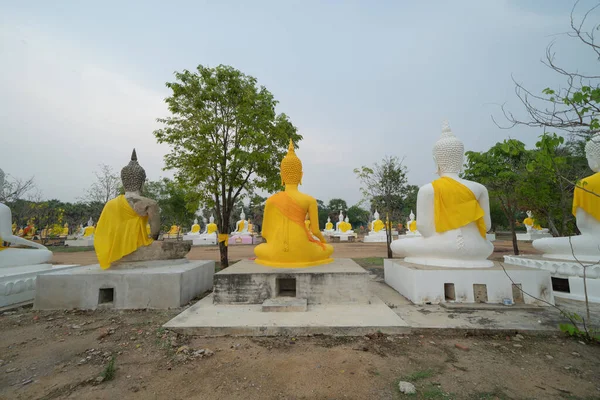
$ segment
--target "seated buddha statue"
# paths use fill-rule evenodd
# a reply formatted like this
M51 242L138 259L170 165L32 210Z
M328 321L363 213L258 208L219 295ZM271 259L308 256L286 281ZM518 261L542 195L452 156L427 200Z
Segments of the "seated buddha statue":
M327 218L327 223L325 225L325 231L329 232L333 232L334 231L333 227L333 223L331 221L330 217Z
M547 258L567 260L576 260L595 263L600 261L600 133L596 133L586 144L585 149L588 164L594 173L578 182L575 188L572 208L572 212L576 219L576 224L581 234L576 236L566 237L545 238L533 240L533 247L544 253L543 257Z
M312 197L299 191L298 186L301 182L303 174L301 160L296 156L292 141L290 140L288 152L281 162L280 173L285 190L268 198L265 205L262 229L262 235L266 242L255 247L256 263L268 266L284 268L300 268L314 266L332 262L333 247L327 243L319 229L318 218L318 208L316 200ZM311 227L308 231L304 221L308 212Z
M407 231L406 234L409 235L420 235L419 231L417 229L417 222L415 219L415 215L413 211L412 209L409 215L409 219L407 220L406 227Z
M491 225L488 191L482 184L458 178L464 159L464 144L453 135L448 124L444 122L441 138L435 143L433 151L434 158L440 178L420 188L417 197L417 229L423 236L392 241L391 246L392 252L401 257L405 257L406 262L425 265L448 267L491 267L494 263L486 259L493 253L493 245L485 237Z
M0 202L0 268L9 267L16 267L46 263L50 262L52 256L52 252L42 245L14 235L12 223L12 214L10 208L4 204ZM4 173L0 168L0 189L4 184ZM27 248L14 248L11 246L4 247L5 243L16 246L22 246Z
M87 225L84 229L83 232L83 236L84 238L88 238L90 239L94 237L93 234L94 236L95 229L93 219L90 217L87 223Z
M200 233L200 226L198 223L198 219L196 218L194 219L194 223L192 226L189 234L192 235L199 235Z
M158 239L160 228L160 217L158 204L153 200L141 196L142 188L146 178L145 170L138 164L135 150L133 150L130 163L121 170L121 179L125 193L107 202L104 207L95 231L94 246L101 269L107 269L113 263L143 247L151 245L154 239ZM146 226L150 222L150 238Z
M527 218L524 219L523 224L525 225L527 233L546 233L549 231L547 228L543 228L538 224L536 222L534 218L533 219L533 215L532 211L528 210L529 211L526 211Z
M174 239L178 238L180 231L180 227L176 225L172 225L167 233L163 235L164 238L173 239Z
M63 228L60 236L63 237L67 237L69 233L69 228L68 223L65 223L63 226Z
M211 215L209 218L209 222L206 227L206 234L209 235L216 235L218 230L217 224L214 221L214 217L211 213Z
M34 224L32 219L30 219L27 224L28 225L24 228L24 232L23 237L29 240L29 239L33 239L37 232L37 230Z
M348 234L352 234L355 232L352 230L352 226L349 221L349 217L347 215L342 226L341 227L342 232Z
M340 213L338 217L338 222L336 223L336 227L335 231L336 233L340 233L342 232L341 228L343 227L345 222L344 220L344 216L342 210L340 210Z
M76 234L76 238L83 238L84 230L84 228L82 224L80 224L77 230Z
M374 216L373 214L374 219L371 224L371 231L376 233L380 232L385 229L385 225L383 221L380 219L380 215L376 209L374 214Z
M245 219L246 217L244 212L242 209L240 216L240 220L236 222L235 231L231 234L234 235L250 235L249 228L249 222Z

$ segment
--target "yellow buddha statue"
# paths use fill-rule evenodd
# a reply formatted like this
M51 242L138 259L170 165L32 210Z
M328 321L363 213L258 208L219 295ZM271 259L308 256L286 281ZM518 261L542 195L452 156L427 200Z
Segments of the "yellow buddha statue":
M218 228L216 223L214 223L214 217L212 214L211 217L209 219L209 223L206 228L206 233L209 234L213 234L217 232Z
M332 224L331 220L329 216L327 222L325 225L325 230L328 231L333 231L333 222Z
M255 247L256 263L268 266L284 268L300 268L314 266L332 262L333 247L327 243L319 229L318 218L318 209L316 201L313 197L302 193L297 189L303 176L301 160L295 154L292 140L290 140L288 152L281 162L281 174L282 182L285 186L285 190L270 197L266 202L264 213L262 229L262 235L266 242ZM307 229L304 220L308 212L311 229Z
M376 210L374 214L374 220L371 224L371 230L376 233L381 231L381 230L385 228L385 226L383 222L379 217L380 215L377 210Z
M65 223L62 230L61 235L61 236L65 237L68 236L69 232L69 228L68 223Z
M84 229L83 233L83 237L92 238L95 232L95 228L93 224L93 219L90 217L87 223L87 225Z
M200 228L201 228L199 224L198 225L198 220L197 217L194 221L194 223L191 228L191 233L195 234L199 234L200 232Z

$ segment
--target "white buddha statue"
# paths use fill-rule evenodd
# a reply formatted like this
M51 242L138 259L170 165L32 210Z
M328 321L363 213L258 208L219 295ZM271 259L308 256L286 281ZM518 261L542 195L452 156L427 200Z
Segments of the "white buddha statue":
M244 212L243 209L240 215L240 220L236 222L236 224L235 231L231 234L234 235L252 235L249 231L248 221L245 219L246 217Z
M17 236L13 235L12 222L12 214L10 208L4 204L0 202L0 268L25 266L46 263L50 262L52 256L52 252L42 245ZM0 190L4 185L4 173L0 168ZM20 248L4 247L4 242L17 246L24 246L30 248Z
M575 188L572 211L576 218L576 224L581 234L576 236L538 239L533 241L533 247L542 252L545 258L568 260L577 260L585 262L600 262L600 133L596 133L587 143L585 149L588 163L594 174L581 180Z
M87 223L87 226L84 228L83 232L83 236L84 238L93 239L95 230L93 219L90 217Z
M425 265L448 267L491 267L494 263L486 259L493 253L493 245L486 238L486 233L491 226L488 191L482 184L458 178L464 162L464 144L453 135L447 121L442 126L442 135L434 145L433 154L440 178L420 188L417 200L417 229L423 236L392 241L391 248L396 255L404 257L406 262Z
M347 216L345 217L343 228L342 226L342 231L347 234L353 235L354 233L352 226L349 221L349 217Z
M200 225L198 224L198 220L196 217L194 220L193 226L192 224L190 232L186 235L200 235ZM204 221L205 223L206 226L206 221Z
M337 233L341 233L341 227L343 226L344 222L344 217L341 209L338 217L338 221L336 224L335 232Z
M526 212L527 218L524 219L523 224L525 225L527 233L530 234L541 234L548 233L549 229L545 228L540 228L542 227L538 224L537 224L533 216L533 212L529 210L527 211Z
M331 221L330 217L327 218L327 223L325 224L324 235L329 235L329 236L335 232L335 230Z
M415 215L412 209L410 215L409 213L409 218L406 223L406 233L407 235L416 236L421 236L417 228L417 222L415 219Z

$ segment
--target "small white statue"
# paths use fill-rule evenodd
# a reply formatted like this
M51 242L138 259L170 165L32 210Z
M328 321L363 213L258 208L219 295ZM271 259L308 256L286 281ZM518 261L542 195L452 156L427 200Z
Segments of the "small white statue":
M420 236L420 234L417 228L417 222L415 219L415 215L413 211L412 209L406 224L406 233L407 235Z
M440 178L429 184L423 186L419 189L417 201L417 217L419 233L423 236L396 240L391 243L391 248L394 253L411 263L445 267L491 267L494 263L486 259L493 253L493 244L487 240L485 235L491 226L488 190L483 185L458 177L464 162L464 145L452 132L446 121L442 128L442 135L434 146L433 155ZM450 203L445 201L455 201Z
M245 219L246 217L244 212L243 209L240 215L240 220L236 222L235 232L232 233L232 235L248 235L252 234L249 232L248 221Z
M42 245L17 236L13 235L12 224L12 214L10 208L4 204L0 202L0 268L9 267L15 267L48 263L52 257L52 252ZM34 249L10 248L3 247L3 242L15 245L21 245ZM4 184L4 173L0 168L0 189Z
M548 233L549 230L546 228L536 227L535 220L534 220L532 211L528 210L526 213L527 217L523 222L526 228L527 233L530 234L538 234Z
M581 234L577 236L538 239L533 241L533 247L544 253L544 257L553 259L572 260L595 263L600 261L600 196L600 149L600 133L596 133L585 146L586 156L588 163L594 174L581 180L574 193L573 212L576 217L576 224Z
M340 210L340 213L338 217L338 222L336 223L336 227L335 231L339 233L341 232L341 225L340 227L341 223L343 227L344 222L344 218L342 210Z

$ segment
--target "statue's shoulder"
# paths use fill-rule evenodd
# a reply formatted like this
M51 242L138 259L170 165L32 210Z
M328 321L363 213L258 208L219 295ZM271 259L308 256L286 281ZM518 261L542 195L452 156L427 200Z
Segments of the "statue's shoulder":
M421 194L421 193L426 194L433 193L434 191L433 185L432 183L428 183L420 187L418 193Z

